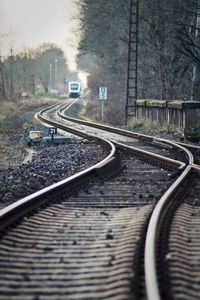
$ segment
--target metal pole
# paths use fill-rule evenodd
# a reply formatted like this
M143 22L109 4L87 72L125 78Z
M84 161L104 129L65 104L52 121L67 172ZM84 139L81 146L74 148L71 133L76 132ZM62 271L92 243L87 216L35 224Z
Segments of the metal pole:
M129 72L130 56L130 49L131 33L131 28L132 12L132 8L133 0L130 0L130 5L129 22L129 38L128 55L127 72L127 90L126 97L125 114L126 114L125 117L125 125L127 125L128 121L128 113L129 97Z
M13 92L14 88L13 81L13 51L11 47L10 65L10 96L12 100L13 96Z
M50 64L50 91L52 88L52 64Z
M138 69L138 32L139 4L139 0L130 0L129 33L128 59L127 68L127 91L126 98L125 113L126 115L125 122L126 126L128 122L128 116L130 116L129 111L131 109L135 116L136 112L137 88L138 74L137 75Z
M55 63L55 88L57 88L57 61L58 61L56 58Z
M137 100L138 96L138 37L139 21L139 0L136 0L136 62L135 60L136 65L135 82L135 100ZM135 115L136 113L136 102L135 104Z
M104 122L104 100L101 100L102 104L102 122Z

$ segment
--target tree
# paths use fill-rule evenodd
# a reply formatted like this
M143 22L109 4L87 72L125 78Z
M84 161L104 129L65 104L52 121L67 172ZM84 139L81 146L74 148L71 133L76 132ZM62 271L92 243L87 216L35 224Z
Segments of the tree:
M101 107L98 98L98 90L100 86L107 86L109 99L106 104L105 118L111 122L124 124L124 106L126 94L126 85L127 53L128 31L128 7L124 1L118 0L114 0L108 1L104 0L100 1L94 0L82 0L79 2L80 6L80 17L81 39L79 45L79 53L77 57L77 63L80 69L89 73L88 84L91 92L88 107L88 111L92 111L96 114L96 118L100 120L100 109Z
M58 88L59 87L54 85L58 85L58 82L63 83L63 78L68 69L66 59L62 50L55 45L46 43L37 48L36 52L35 61L35 69L36 77L41 85L42 85L46 93L48 91L50 84L50 76L52 76L54 87ZM50 74L50 65L52 65L52 74Z
M189 98L189 93L191 70L189 59L184 56L177 48L175 45L180 42L178 38L178 32L183 23L187 24L188 20L188 16L186 10L187 4L187 0L177 1L151 0L146 3L146 1L140 2L140 19L139 52L140 56L139 65L139 94L150 98L155 97L163 100L168 99Z
M196 13L196 29L194 42L193 49L193 57L195 61L194 60L193 74L192 83L191 96L191 100L200 100L200 0L198 0L197 4Z
M98 87L104 84L108 87L109 100L105 112L105 116L109 121L119 123L119 120L123 121L125 109L128 45L129 11L130 1L114 0L107 1L87 0L80 0L80 22L81 36L77 61L79 68L89 73L88 84L91 91L91 100L89 104L92 110L96 109L98 117L100 115L98 109L99 106L97 102L93 105L94 101L98 101ZM192 18L188 14L188 6L192 3L188 0L167 1L163 0L148 0L150 1L139 0L139 51L138 74L138 98L156 98L165 100L178 99L187 99L190 97L191 73L192 71L190 59L180 52L178 48L181 42L179 32L182 27L190 24Z
M0 99L17 99L21 96L22 92L26 92L29 95L34 95L36 89L36 85L41 85L47 93L48 92L49 84L49 67L50 63L57 61L57 69L58 73L57 79L58 87L62 85L63 87L63 77L67 70L67 64L62 50L54 45L52 44L44 44L37 48L36 50L32 49L25 49L19 53L14 55L11 52L11 55L3 60L0 58ZM55 64L54 66L54 76L55 74ZM54 81L55 83L55 76Z
M184 62L188 61L187 62L189 67L190 73L190 77L188 81L190 85L186 85L189 92L191 84L191 94L187 95L189 99L191 95L191 100L200 100L200 77L199 79L200 73L200 0L194 0L189 1L185 0L180 7L179 10L182 16L182 21L179 21L176 27L176 42L173 44L178 52L185 57ZM191 65L194 65L192 70Z

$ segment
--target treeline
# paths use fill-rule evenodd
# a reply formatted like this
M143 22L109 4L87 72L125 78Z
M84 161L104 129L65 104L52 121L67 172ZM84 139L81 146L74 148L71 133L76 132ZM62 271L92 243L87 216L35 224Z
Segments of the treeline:
M171 0L167 1L163 0L139 0L139 46L138 69L138 98L153 98L170 100L175 99L190 100L193 93L193 100L200 100L199 84L200 48L199 34L200 28L200 0L185 0L177 1ZM106 104L105 114L106 120L117 124L124 123L124 117L126 97L127 64L128 52L129 23L130 1L118 0L80 0L80 28L82 32L77 60L79 68L89 73L88 80L88 86L91 92L88 108L89 113L96 114L96 119L100 118L100 106L98 98L98 90L100 86L108 86L108 100Z
M0 99L15 100L21 97L22 93L25 93L29 96L34 95L38 88L46 92L50 92L50 88L58 88L63 89L64 79L64 74L68 73L68 68L67 64L66 59L62 50L53 44L45 43L37 48L25 50L18 54L14 55L11 48L10 56L4 59L0 57Z
M88 86L91 92L90 97L91 100L88 104L88 114L90 114L99 121L101 104L98 98L98 91L100 86L106 86L108 89L108 98L105 109L105 120L113 120L114 118L119 121L124 110L124 101L126 93L127 56L129 13L126 1L112 0L108 1L104 0L99 1L95 0L79 0L80 10L80 25L82 34L79 46L79 53L77 59L77 63L80 69L89 73L88 80Z

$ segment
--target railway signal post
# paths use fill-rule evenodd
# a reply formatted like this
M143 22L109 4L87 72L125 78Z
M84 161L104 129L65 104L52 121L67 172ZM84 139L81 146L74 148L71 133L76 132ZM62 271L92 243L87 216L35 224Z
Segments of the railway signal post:
M101 100L102 108L101 114L102 116L102 122L104 122L104 100L107 100L107 87L100 87L99 90L99 99Z
M52 145L53 143L54 134L57 134L57 128L55 127L50 127L48 131L51 136L51 141Z

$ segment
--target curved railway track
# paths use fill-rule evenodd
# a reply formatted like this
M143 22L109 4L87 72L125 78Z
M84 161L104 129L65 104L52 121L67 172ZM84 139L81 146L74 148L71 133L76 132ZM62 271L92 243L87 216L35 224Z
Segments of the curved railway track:
M177 267L174 252L174 234L171 230L179 220L176 216L183 205L187 210L189 202L197 203L199 187L197 174L195 188L196 198L195 202L189 193L185 196L186 191L193 192L192 186L188 187L198 170L193 163L193 157L189 150L172 142L109 127L101 126L100 130L106 129L118 135L110 141L99 137L99 133L88 136L83 127L92 124L71 125L76 121L63 115L62 108L58 113L58 117L67 120L60 122L47 119L48 108L38 115L42 121L59 128L88 139L93 139L104 146L108 155L95 165L77 174L29 196L0 211L1 242L0 247L0 264L1 268L0 283L0 299L155 299L177 299L181 270L176 273ZM192 242L196 245L192 234ZM65 122L71 124L68 128ZM180 245L176 240L178 250ZM163 288L165 282L168 288ZM179 267L182 261L180 256ZM52 113L49 118L54 118ZM98 127L97 123L92 125ZM188 281L185 274L184 279ZM145 271L143 266L145 261Z

